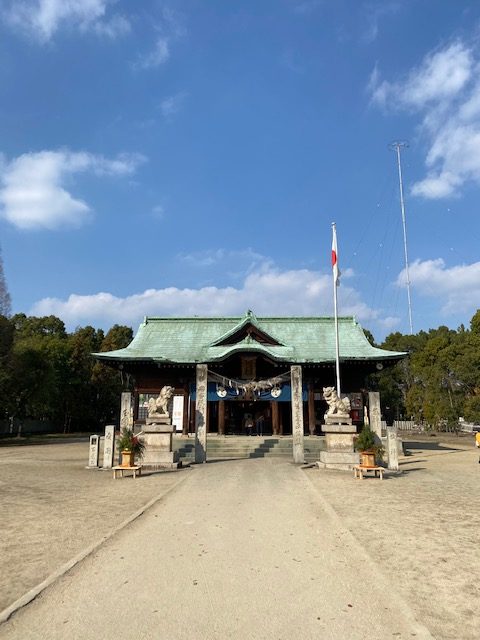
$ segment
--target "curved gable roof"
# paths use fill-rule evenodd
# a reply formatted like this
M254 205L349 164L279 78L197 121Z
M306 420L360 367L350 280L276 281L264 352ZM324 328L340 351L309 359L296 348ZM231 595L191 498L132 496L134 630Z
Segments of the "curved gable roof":
M197 317L173 318L146 317L130 345L123 349L93 354L97 359L112 362L149 361L184 364L205 363L219 361L239 352L254 352L282 362L297 363L327 363L335 361L335 330L334 319L330 317L271 317L255 318L250 311L245 317L219 318L201 318ZM353 317L338 318L340 354L340 360L373 361L399 360L409 354L402 352L389 351L371 346L359 324ZM273 339L277 344L259 342L248 335L238 334L239 342L224 343L249 323L264 335Z

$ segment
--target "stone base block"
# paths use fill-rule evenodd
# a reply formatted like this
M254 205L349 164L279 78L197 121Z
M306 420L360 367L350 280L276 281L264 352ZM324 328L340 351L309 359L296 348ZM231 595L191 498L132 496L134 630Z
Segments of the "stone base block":
M359 464L359 454L355 452L329 451L320 451L320 459L317 463L319 468L330 469L344 470L348 471L353 469L354 466Z
M144 454L142 461L142 467L146 467L150 468L155 467L165 467L173 465L178 463L178 456L177 452L166 451L152 450L147 449Z
M327 425L342 424L351 425L352 423L352 419L347 415L341 415L337 414L330 416L326 415L324 416L325 424Z
M151 424L146 424L143 430L144 434L155 433L174 433L176 428L169 424L149 423Z
M158 425L169 425L171 426L172 421L171 417L167 414L159 414L155 415L149 416L146 419L146 425L151 425L153 424Z
M181 462L176 461L176 462L157 464L147 464L149 465L142 464L142 469L150 471L168 470L172 470L177 469L182 466Z
M356 426L351 424L328 423L321 425L322 432L327 433L356 433Z

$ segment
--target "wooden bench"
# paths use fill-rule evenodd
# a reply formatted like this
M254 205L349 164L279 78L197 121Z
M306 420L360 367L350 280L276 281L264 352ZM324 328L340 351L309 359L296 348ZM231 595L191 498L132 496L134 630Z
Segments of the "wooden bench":
M117 479L117 473L120 472L120 476L123 477L125 471L132 471L133 473L133 478L136 478L137 474L140 476L141 474L141 467L142 466L139 465L135 466L116 466L112 467L113 473L113 479Z
M365 473L369 471L373 471L375 478L379 476L382 481L383 477L384 468L379 466L356 465L353 469L354 469L354 477L356 478L363 479Z

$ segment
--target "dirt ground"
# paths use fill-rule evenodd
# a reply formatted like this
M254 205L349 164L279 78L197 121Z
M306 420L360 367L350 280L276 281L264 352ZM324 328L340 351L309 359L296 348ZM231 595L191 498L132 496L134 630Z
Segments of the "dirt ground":
M310 469L306 472L319 492L383 571L435 637L442 640L477 640L480 636L480 477L479 450L474 448L474 437L437 436L433 438L426 436L412 436L415 440L405 442L406 456L400 459L401 474L387 477L382 481L373 478L348 481L344 474Z
M180 480L183 474L190 473L188 469L146 475L136 480L129 478L113 481L111 472L87 469L88 457L88 440L76 443L60 442L30 446L0 446L0 533L3 551L0 555L0 612L86 548L101 539L149 501L162 494Z
M406 445L408 455L400 459L401 474L386 476L383 481L376 479L354 480L351 474L313 469L300 470L311 480L321 501L328 504L357 539L435 637L441 640L479 638L480 588L478 578L480 574L479 534L480 530L480 477L479 450L474 447L473 437L445 437L414 436ZM2 515L0 526L4 553L0 555L0 610L6 607L92 543L101 539L133 513L154 498L160 496L193 470L185 469L178 472L153 474L137 480L111 480L111 473L85 469L88 453L87 441L78 443L62 443L0 448L0 496ZM354 588L369 589L360 582Z

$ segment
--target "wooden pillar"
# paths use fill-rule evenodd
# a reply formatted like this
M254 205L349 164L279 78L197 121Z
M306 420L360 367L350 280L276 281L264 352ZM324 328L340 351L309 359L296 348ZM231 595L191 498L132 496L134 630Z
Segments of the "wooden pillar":
M279 403L276 401L270 401L271 409L272 431L273 436L274 435L278 435L279 433Z
M311 436L315 435L316 429L316 422L314 400L314 387L311 382L308 386L308 422L309 432Z
M224 435L225 433L225 401L223 400L219 400L218 405L218 434L220 435Z
M205 463L207 458L207 382L208 378L207 369L207 365L203 364L197 364L196 369L196 398L195 421L195 463Z
M303 464L305 460L304 451L304 435L303 412L302 377L302 373L301 366L297 365L291 365L291 399L292 421L293 460L294 464Z

